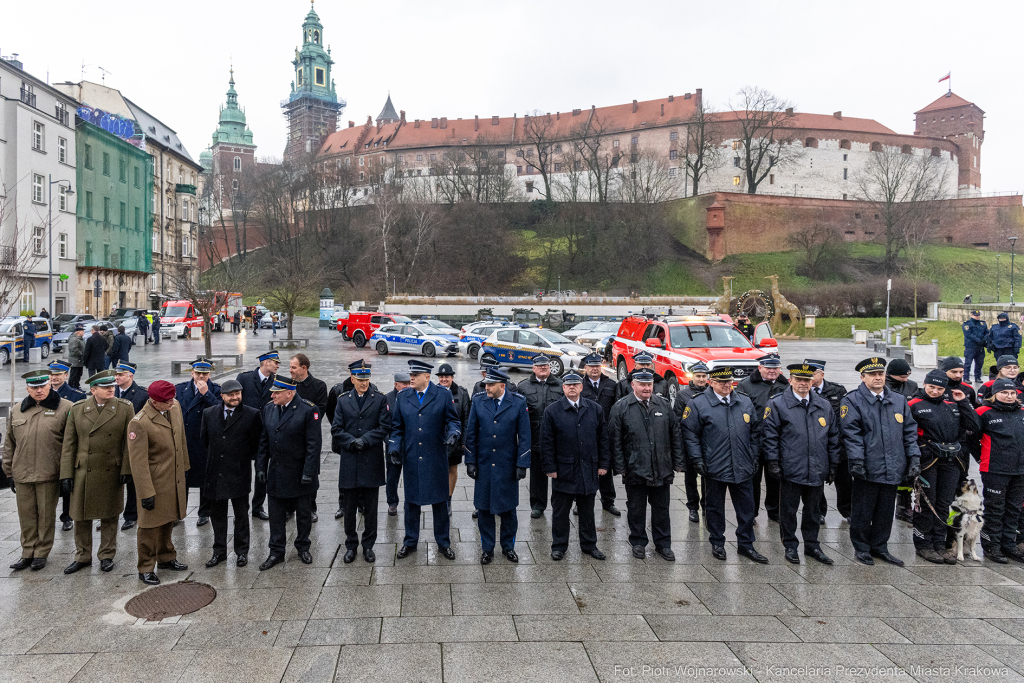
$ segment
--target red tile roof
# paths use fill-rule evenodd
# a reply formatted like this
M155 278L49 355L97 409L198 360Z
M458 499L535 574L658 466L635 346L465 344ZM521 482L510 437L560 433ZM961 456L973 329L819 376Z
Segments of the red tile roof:
M950 93L940 97L919 111L915 112L916 114L933 111L943 110L957 107L973 105L973 103L968 101L954 93Z
M895 135L895 132L875 120L843 116L842 118L838 118L834 115L820 114L795 113L788 120L787 128L825 130L849 132L884 134ZM723 122L736 121L742 116L742 112L720 112L718 115Z

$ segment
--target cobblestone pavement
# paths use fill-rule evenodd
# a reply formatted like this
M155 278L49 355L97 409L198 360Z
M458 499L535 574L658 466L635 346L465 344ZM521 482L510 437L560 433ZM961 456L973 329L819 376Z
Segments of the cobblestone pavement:
M313 565L303 565L290 548L286 563L263 573L256 569L266 554L268 524L254 519L249 566L237 569L231 561L209 571L202 566L211 554L212 528L196 528L195 505L172 536L188 573L161 572L164 581L186 578L215 586L216 601L195 613L157 624L139 624L122 609L127 600L144 590L136 575L135 531L119 532L115 571L104 575L96 565L69 577L61 574L74 553L73 533L59 531L46 569L13 573L5 567L19 557L19 529L13 494L0 491L0 681L306 681L594 681L666 679L787 681L1024 680L1024 566L967 561L956 567L929 565L914 556L911 530L897 523L889 549L908 563L905 568L855 565L847 527L833 506L822 534L823 548L837 561L834 567L785 563L777 525L758 516L757 549L772 560L769 566L756 565L737 555L735 543L727 543L728 561L712 559L704 527L688 522L681 481L674 489L671 522L677 561L671 564L652 554L640 561L629 553L627 521L598 510L599 546L609 558L599 563L572 547L559 564L550 559L550 512L532 521L525 501L519 509L518 566L499 555L487 568L479 564L479 537L472 513L472 482L462 470L453 501L452 538L458 559L449 562L431 542L410 558L395 561L396 544L403 535L401 516L388 517L382 494L377 563L341 563L342 525L332 517L336 508L337 456L325 450L318 501L321 521L313 527ZM296 336L309 336L313 373L333 385L349 362L361 356L373 361L377 386L390 388L390 373L405 368L406 356L381 357L342 341L337 333L300 320ZM854 387L853 364L866 354L848 341L784 342L780 351L787 362L808 356L829 359L829 377ZM141 384L169 376L171 360L192 358L203 350L199 341L181 341L133 350ZM214 352L244 352L248 370L272 336L262 330L258 336L218 334ZM455 361L458 383L476 381L475 363ZM425 514L425 538L431 538L431 518Z

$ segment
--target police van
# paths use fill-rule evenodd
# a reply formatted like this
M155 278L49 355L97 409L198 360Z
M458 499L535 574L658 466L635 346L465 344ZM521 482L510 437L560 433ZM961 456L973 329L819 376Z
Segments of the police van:
M0 319L0 366L10 361L12 353L18 354L17 358L21 359L24 352L24 323L28 318L19 316L11 316ZM36 328L35 339L33 348L41 348L41 358L45 359L50 355L53 333L49 319L33 316L32 320Z
M531 368L533 358L542 352L551 358L551 373L556 376L560 376L571 367L579 367L583 358L590 353L589 349L574 343L553 330L541 328L523 328L516 326L496 330L483 343L480 350L481 358L494 360L499 366L513 368Z
M381 356L391 353L418 353L426 356L445 355L455 355L459 350L458 343L449 336L434 334L428 326L415 325L417 324L390 324L381 326L374 331L370 337L369 342Z

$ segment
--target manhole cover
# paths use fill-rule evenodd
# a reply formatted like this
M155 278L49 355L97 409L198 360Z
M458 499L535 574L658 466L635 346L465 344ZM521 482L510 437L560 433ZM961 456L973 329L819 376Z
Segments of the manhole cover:
M190 614L210 604L216 597L216 590L207 584L186 581L159 586L147 591L131 599L125 606L126 612L135 617L155 621L170 617Z

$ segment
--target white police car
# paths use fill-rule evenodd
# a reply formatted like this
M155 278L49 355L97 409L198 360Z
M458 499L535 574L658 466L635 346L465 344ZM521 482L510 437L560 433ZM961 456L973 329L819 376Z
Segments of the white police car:
M551 373L560 377L570 366L578 368L583 358L590 354L590 350L571 341L553 330L541 328L529 328L509 327L496 330L483 343L480 350L482 359L493 359L499 366L531 368L534 357L541 352L551 357Z
M459 346L460 352L465 353L472 359L477 359L481 346L489 336L498 330L513 327L519 327L519 325L507 322L485 321L477 321L463 327L459 335Z
M370 337L369 342L382 356L391 353L418 353L426 356L445 355L453 355L459 352L458 343L442 335L436 335L414 324L393 324L380 326Z

